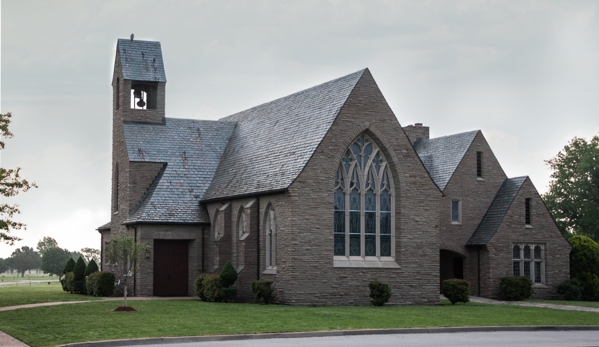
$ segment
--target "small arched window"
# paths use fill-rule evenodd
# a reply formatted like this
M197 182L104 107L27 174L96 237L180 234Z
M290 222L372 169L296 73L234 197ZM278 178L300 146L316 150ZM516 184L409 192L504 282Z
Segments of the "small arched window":
M215 240L218 240L221 235L222 237L222 234L220 226L220 221L219 210L217 209L215 213L214 222L214 230L213 228Z
M266 263L267 269L276 269L276 254L277 246L276 248L277 236L276 222L275 211L270 205L266 213L266 221L265 225L266 237Z
M115 214L118 213L119 207L119 179L120 177L119 172L119 168L118 164L115 165L114 178L114 182L113 195L114 193L113 200L114 202L113 211Z
M362 135L353 142L347 150L337 171L334 188L334 256L339 258L360 257L364 259L371 257L381 258L394 256L394 193L392 177L386 161L380 150L368 136Z
M238 234L239 238L243 237L246 233L246 227L244 210L242 207L239 212L238 221Z

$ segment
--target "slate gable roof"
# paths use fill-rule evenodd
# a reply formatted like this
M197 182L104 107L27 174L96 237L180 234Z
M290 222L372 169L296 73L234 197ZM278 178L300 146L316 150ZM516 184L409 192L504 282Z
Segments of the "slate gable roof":
M235 127L236 122L165 118L165 125L134 123L123 123L123 129L129 160L141 162L161 162L166 164L148 189L139 203L124 224L140 222L183 223L209 223L208 213L199 204L211 181L227 144Z
M528 176L522 176L524 177L507 178L503 183L486 213L481 222L467 243L467 245L486 245L492 238L498 229L515 198Z
M442 192L443 191L457 168L474 139L480 130L473 131L419 141L414 144L414 148L433 180Z
M135 40L123 39L119 39L117 43L117 48L120 58L122 69L124 79L141 81L166 82L166 78L160 42Z
M211 184L203 198L204 201L222 198L269 192L287 189L301 172L331 126L337 115L362 75L369 70L365 69L354 73L221 119L221 122L233 121L238 122L236 126Z
M110 230L111 228L111 221L110 221L106 223L96 229L96 230L101 231Z

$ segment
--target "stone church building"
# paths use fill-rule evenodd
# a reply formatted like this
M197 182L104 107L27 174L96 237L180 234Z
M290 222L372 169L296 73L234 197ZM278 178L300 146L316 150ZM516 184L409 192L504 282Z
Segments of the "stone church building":
M379 280L392 286L391 304L438 304L441 280L461 277L471 282L473 295L498 297L499 278L515 274L532 278L536 298L555 297L557 284L569 278L569 244L561 234L528 176L508 179L480 130L429 139L429 128L418 124L401 127L368 68L215 121L165 117L166 76L159 42L118 39L113 79L112 188L111 221L99 228L103 249L113 234L124 232L151 247L142 269L134 275L133 293L144 296L194 295L193 281L200 272L219 272L227 261L231 261L240 275L236 283L239 301L252 301L251 282L257 279L273 279L279 303L298 305L369 305L369 281Z

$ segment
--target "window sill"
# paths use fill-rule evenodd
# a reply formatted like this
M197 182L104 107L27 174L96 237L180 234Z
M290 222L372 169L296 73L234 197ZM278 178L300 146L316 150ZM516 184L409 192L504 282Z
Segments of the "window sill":
M451 222L451 225L462 225L462 223L460 222Z
M339 268L401 268L395 261L393 258L389 257L381 258L379 259L374 257L365 259L360 257L354 257L359 259L344 257L338 257L334 257L334 267Z
M549 288L545 285L547 284L541 283L533 283L532 287L535 288Z
M477 181L483 181L486 180L482 177L477 177Z
M225 235L218 235L216 236L214 241L217 242L221 240L224 236Z
M531 225L525 225L525 228L528 229L533 229L533 226Z
M244 268L244 266L241 266L236 269L237 274L239 274Z
M245 233L241 236L240 236L239 240L242 241L246 239L249 235L248 233Z
M277 271L276 267L271 267L266 269L261 273L264 274L273 274L273 275L277 273Z

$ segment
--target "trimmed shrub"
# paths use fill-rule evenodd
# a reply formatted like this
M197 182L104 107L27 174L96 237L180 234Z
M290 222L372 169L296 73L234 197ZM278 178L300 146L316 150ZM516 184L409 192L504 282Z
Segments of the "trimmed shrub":
M82 257L79 257L75 265L73 272L74 276L75 276L73 286L71 292L76 293L85 294L85 272L86 266L84 261Z
M256 302L260 302L260 300L263 300L265 304L269 304L274 302L276 295L274 289L272 285L274 281L268 280L256 280L251 283L251 289L256 299Z
M390 299L391 295L391 290L388 284L383 283L378 281L372 281L369 285L370 291L370 295L371 301L374 306L383 306Z
M565 300L581 300L582 292L579 281L575 279L562 282L558 287L558 294L562 295Z
M203 273L199 275L198 276L194 282L194 287L196 295L203 301L207 301L207 299L204 293L204 291L203 282L206 277L209 274L205 274Z
M85 290L87 295L94 295L94 290L97 282L98 276L98 272L97 271L87 276L86 277L85 286Z
M96 262L92 259L87 265L85 269L84 276L87 277L93 273L94 273L100 270L99 269Z
M453 304L457 302L461 302L465 303L469 302L469 298L471 291L469 282L462 279L449 279L442 282L442 292L445 297Z
M220 274L221 282L222 286L225 287L229 287L233 286L238 277L237 271L235 269L230 261L229 261L224 265L223 269Z
M217 274L211 274L203 273L198 276L195 281L194 284L195 291L196 293L202 301L216 301L218 302L223 300L223 296L220 276Z
M60 279L60 281L63 291L67 291L66 286L66 279L64 275L63 278Z
M91 276L96 277L92 280L96 283L93 288L93 295L97 296L101 296L105 297L114 295L115 284L116 278L114 274L110 272L106 271L101 271L93 273Z
M65 265L64 269L63 270L63 275L65 275L69 272L72 272L74 269L76 263L75 262L72 258L70 258Z
M581 299L585 301L599 301L599 277L595 274L587 272L579 275L576 279L581 285Z
M510 276L501 278L500 283L500 293L503 298L510 301L520 301L529 298L533 294L532 287L532 282L529 277L523 276Z
M71 272L67 272L65 276L65 291L72 293L74 292L74 287L75 277L72 271Z
M222 301L227 302L232 302L235 300L237 292L237 288L233 287L222 287L221 289Z

